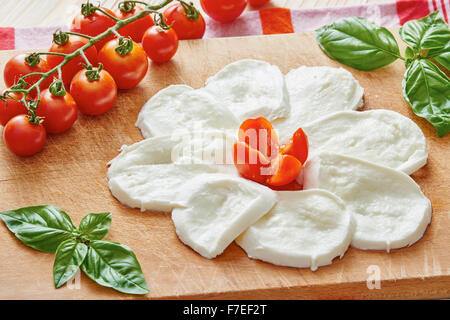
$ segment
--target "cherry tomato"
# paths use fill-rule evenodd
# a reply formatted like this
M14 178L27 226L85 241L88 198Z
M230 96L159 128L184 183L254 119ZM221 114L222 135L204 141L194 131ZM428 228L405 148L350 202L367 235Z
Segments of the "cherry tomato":
M74 17L70 30L70 31L85 34L91 36L95 36L105 31L109 28L115 25L115 21L100 11L96 10L95 12L91 14L86 16L81 12ZM106 38L102 40L95 44L98 52L102 48L105 43L114 38L115 36L111 35ZM115 16L113 12L106 8L101 7L101 9L113 16Z
M99 62L101 62L106 70L112 75L119 89L129 89L134 87L143 79L147 72L148 68L148 59L146 54L142 48L138 44L133 41L132 43L132 51L123 55L115 50L119 45L119 39L113 39L104 45L104 46L100 51L98 56ZM132 41L128 39L123 39L123 41Z
M27 115L18 115L9 120L4 129L3 136L6 145L10 151L19 156L30 156L40 151L44 146L46 139L46 132L44 126L41 124L36 124L30 123Z
M308 140L306 135L300 127L294 134L290 141L291 143L280 146L280 153L287 154L291 155L295 157L303 164L305 163L308 156Z
M8 121L12 118L20 114L27 114L28 110L23 103L16 101L12 99L6 99L6 101L0 100L0 125L5 126ZM22 93L12 92L7 95L17 100L19 100L23 97ZM5 90L1 93L3 94Z
M68 41L64 44L61 45L54 42L53 43L49 50L50 52L61 53L71 53L75 51L86 44L89 40L85 38L79 36L73 35L68 35ZM81 56L77 56L71 60L64 66L62 68L62 79L64 83L66 90L69 90L71 80L75 74L83 68L82 64L86 64L85 60ZM95 46L93 46L84 51L84 52L89 61L94 65L97 65L97 51ZM47 55L47 61L50 67L53 68L60 64L63 61L64 57L56 55Z
M7 87L13 86L20 76L35 72L47 72L51 69L48 64L46 60L41 56L35 58L39 61L36 65L32 66L26 61L27 54L19 54L9 60L6 64L4 68L4 81ZM53 80L53 76L50 76L39 85L41 90L47 89ZM34 75L25 78L25 81L31 85L35 83L42 78L38 75ZM36 94L34 89L32 95Z
M248 0L250 5L255 7L259 7L264 5L268 3L271 0Z
M180 2L170 4L164 11L163 14L167 24L172 26L175 31L177 35L179 40L190 39L198 39L202 38L205 32L205 22L200 12L196 9L192 7L188 13Z
M164 30L158 26L154 26L146 30L142 39L142 46L145 51L150 59L155 62L160 63L167 62L173 57L176 52L178 48L178 38L176 33L173 28L167 29L169 30Z
M145 32L149 28L154 25L154 22L150 15L145 15L144 17L129 24L125 26L118 30L121 35L125 37L131 37L131 39L137 43L140 43ZM115 15L120 19L123 20L133 16L137 14L143 10L143 8L139 6L135 6L131 11L127 12L122 12L119 8L114 11Z
M289 155L280 155L277 159L277 164L272 164L272 168L276 168L275 173L267 180L267 184L274 186L281 186L286 185L294 181L300 172L302 165L298 159L293 156Z
M250 147L246 144L242 142L238 142L234 144L233 156L235 165L240 175L245 178L251 180L264 184L271 173L270 166L270 160L265 157L262 153L257 150Z
M115 102L117 95L117 86L112 76L105 70L101 70L99 73L99 79L93 80L89 80L86 74L87 70L81 70L76 74L72 80L70 88L70 92L81 112L88 115L99 115L104 113L111 109Z
M63 96L59 97L54 95L47 89L41 92L41 100L36 112L37 115L44 118L43 124L47 132L53 134L58 134L66 131L72 127L77 118L78 109L75 101L68 92Z
M277 135L270 122L266 119L262 117L257 117L259 118L245 120L240 126L238 136L238 140L243 142L247 144L252 148L257 150L267 157L270 158L276 155L278 146L278 139Z
M247 4L247 0L200 0L201 5L203 9L211 18L220 22L230 22L234 20L241 15Z

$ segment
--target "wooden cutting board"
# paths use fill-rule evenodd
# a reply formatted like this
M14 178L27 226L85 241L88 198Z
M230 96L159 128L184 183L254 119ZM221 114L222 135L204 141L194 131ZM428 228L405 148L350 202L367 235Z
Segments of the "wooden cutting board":
M196 88L201 87L206 79L228 63L245 58L261 59L279 66L284 73L301 65L327 65L337 67L342 65L329 59L318 47L312 34L293 34L258 37L228 38L181 42L178 53L172 61L163 65L152 64L146 78L137 88L120 92L116 105L109 113L98 117L80 116L74 127L68 133L49 137L43 152L29 158L20 158L13 155L0 143L0 211L31 205L52 204L66 210L77 225L86 213L111 211L113 215L112 229L106 239L126 244L134 250L141 264L151 292L144 297L127 295L99 286L83 275L58 290L54 289L52 277L53 254L45 254L26 247L0 223L0 299L102 299L169 298L323 299L386 298L450 298L450 203L449 186L450 135L439 139L432 126L413 114L401 96L401 82L405 68L401 61L373 72L361 72L348 68L365 89L365 109L391 109L413 119L423 131L427 139L430 154L428 164L412 176L432 202L433 216L431 224L420 241L412 246L391 252L365 251L349 248L342 260L335 259L332 265L320 268L316 271L276 266L249 258L234 242L218 258L211 260L205 259L178 240L169 214L145 212L123 206L110 194L105 176L107 162L116 156L121 145L142 141L142 136L134 124L141 106L157 91L171 84L187 84ZM0 66L17 52L0 52ZM379 274L380 288L369 289L367 284Z

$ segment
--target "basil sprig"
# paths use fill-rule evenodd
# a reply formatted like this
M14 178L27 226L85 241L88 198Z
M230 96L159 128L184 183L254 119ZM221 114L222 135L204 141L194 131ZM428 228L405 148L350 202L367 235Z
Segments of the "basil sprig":
M140 265L133 251L123 244L101 240L108 234L112 218L111 213L90 213L83 218L78 228L75 227L70 217L62 210L53 206L33 206L10 211L0 212L0 217L12 233L26 245L43 252L52 253L56 252L53 268L54 284L57 289L73 277L80 267L92 280L103 286L110 287L120 292L131 294L144 294L149 291Z
M338 20L331 24L322 27L316 30L316 38L323 51L331 58L356 69L365 71L372 70L385 66L398 59L404 60L407 68L402 85L404 98L411 106L415 114L424 118L432 124L440 137L450 132L450 110L449 77L434 63L438 63L444 68L450 71L450 30L441 13L437 11L421 19L408 21L400 29L400 36L407 45L404 58L400 55L397 42L392 34L388 30L362 18L356 17L351 17Z

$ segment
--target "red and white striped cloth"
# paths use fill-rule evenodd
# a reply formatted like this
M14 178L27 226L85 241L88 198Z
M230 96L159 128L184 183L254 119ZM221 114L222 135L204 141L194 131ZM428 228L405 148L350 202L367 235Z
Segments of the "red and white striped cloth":
M386 27L402 25L409 20L421 18L436 10L440 10L448 23L450 15L450 0L398 0L394 2L354 6L317 8L313 9L300 9L272 8L246 12L240 17L231 23L223 24L205 17L207 25L205 38L228 37L286 33L294 33L312 31L323 25L328 24L340 18L351 16L361 16ZM50 27L20 28L0 28L0 50L47 48L51 42L53 32L58 28L68 31L68 26L54 26Z

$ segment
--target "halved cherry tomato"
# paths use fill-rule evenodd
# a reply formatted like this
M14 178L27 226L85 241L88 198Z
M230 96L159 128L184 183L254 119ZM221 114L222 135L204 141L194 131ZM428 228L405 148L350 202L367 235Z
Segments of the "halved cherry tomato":
M86 74L87 70L81 70L76 74L72 80L70 88L70 93L76 102L79 109L82 113L89 115L99 115L104 113L111 109L114 104L117 97L117 86L112 76L105 70L98 71L98 79L94 80L90 80Z
M142 39L142 46L145 51L150 59L155 62L159 63L163 63L169 61L175 54L178 48L178 38L176 33L173 28L165 30L158 26L153 26L146 30Z
M143 79L147 72L148 68L148 59L146 54L142 48L135 42L129 39L122 38L122 40L114 39L105 44L100 51L98 56L99 62L103 64L104 68L112 75L119 89L129 89L134 87ZM130 47L131 45L133 47L129 53ZM120 44L122 46L116 51Z
M6 101L0 100L0 125L5 126L8 121L12 118L20 114L27 114L28 110L23 103L14 100L19 100L23 97L23 93L13 92L9 92L8 96L15 99L6 99ZM4 90L2 94L6 91Z
M300 172L301 166L302 168L302 163L298 159L293 156L289 155L280 155L277 159L277 166L276 164L277 169L273 175L267 180L267 184L275 186L282 186L290 183L294 181Z
M9 120L4 129L3 138L8 149L15 154L21 156L30 156L40 151L44 146L46 139L46 132L44 126L41 124L34 124L30 122L27 115L19 115Z
M53 134L58 134L66 131L71 128L77 119L78 109L75 101L67 91L64 96L56 96L51 93L49 89L46 89L41 92L41 100L37 109L36 114L41 117L43 117L43 124L47 132Z
M267 157L270 158L277 153L278 143L278 137L270 122L263 117L257 117L259 118L245 120L241 125L239 129L238 137L239 141L243 142L247 144L252 148L257 150Z
M177 35L179 40L190 39L201 39L205 32L205 22L200 12L194 7L186 3L177 2L171 4L164 10L163 14L167 24L172 26L175 31Z
M52 45L48 51L58 53L63 53L67 54L75 51L86 44L89 40L85 38L75 35L67 35L68 37L65 43L64 42L56 43L54 40ZM69 90L71 80L75 74L84 68L82 64L86 64L85 60L81 56L77 56L68 62L62 68L62 79L64 83L66 90ZM97 51L95 46L92 46L84 51L87 58L93 65L97 65ZM47 61L50 67L53 68L60 64L63 61L64 57L56 55L47 55Z
M300 127L294 134L290 141L290 143L280 146L280 152L284 154L288 154L293 156L297 158L301 163L305 163L308 156L308 140L306 135Z
M262 153L246 144L242 142L238 142L234 144L233 157L234 155L234 162L237 169L241 176L248 179L264 184L266 181L269 174L270 166L270 160L265 157Z
M141 42L143 35L147 29L154 25L154 22L150 15L145 15L144 17L137 20L125 26L118 30L119 34L125 37L131 37L131 39L137 43ZM143 8L139 6L135 6L129 12L123 11L119 8L114 11L114 12L118 19L124 20L133 16L137 14L143 10Z
M230 22L234 20L241 15L245 8L247 4L247 0L200 0L201 5L203 9L211 18L220 22Z
M271 0L249 0L249 3L251 6L258 7L262 6L268 3Z
M92 13L85 7L83 7L82 12L78 13L74 18L71 26L70 31L85 34L91 36L95 36L105 31L109 28L115 25L115 20L114 20L103 13L97 10ZM96 43L95 45L98 51L102 48L105 43L114 38L115 36L111 35L106 38ZM107 8L101 7L101 9L113 16L115 16L113 12ZM82 14L85 13L86 15Z

